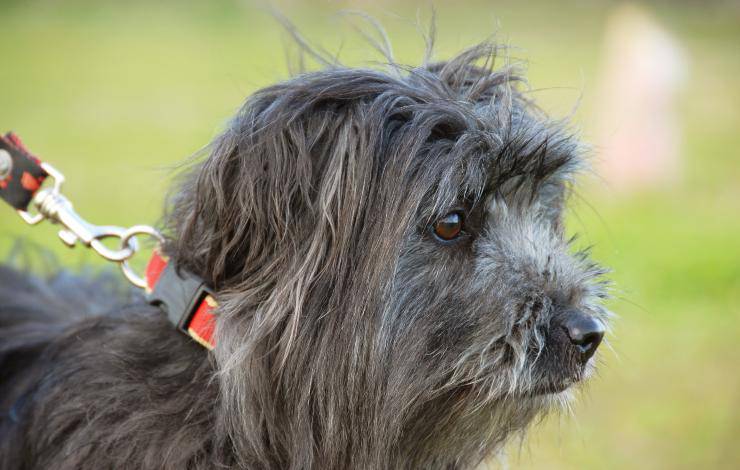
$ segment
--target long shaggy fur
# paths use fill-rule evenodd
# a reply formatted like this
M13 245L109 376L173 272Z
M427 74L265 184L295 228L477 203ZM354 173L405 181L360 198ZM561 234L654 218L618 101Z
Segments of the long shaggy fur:
M138 298L121 300L91 280L41 281L8 269L0 271L0 424L0 468L78 469L127 468L366 469L465 468L474 466L564 397L563 389L590 374L591 362L582 368L554 325L563 309L576 308L605 321L603 271L582 254L572 254L560 218L574 173L581 167L581 147L561 124L547 119L518 90L519 77L512 68L494 69L496 47L486 42L446 62L411 68L392 66L393 73L334 65L255 92L211 146L208 158L195 166L174 192L168 207L166 253L180 266L201 276L217 291L218 302L217 347L211 354L173 329L160 311ZM430 225L453 210L465 214L464 236L445 243L433 235Z

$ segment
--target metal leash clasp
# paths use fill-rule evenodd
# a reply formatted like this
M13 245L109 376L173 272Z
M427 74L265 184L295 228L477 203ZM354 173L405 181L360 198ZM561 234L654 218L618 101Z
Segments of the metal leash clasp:
M48 220L63 227L58 233L61 240L70 248L74 247L78 242L92 249L106 260L119 263L124 274L131 283L138 287L145 288L147 283L142 277L135 274L128 262L139 250L138 235L145 235L154 238L160 243L164 240L162 236L154 227L143 225L138 225L127 228L112 226L98 226L88 222L76 213L70 200L60 192L65 179L64 175L47 163L41 163L41 166L53 180L53 186L38 191L32 200L32 204L38 211L34 214L19 209L18 213L25 222L33 226L44 220ZM102 242L108 238L116 238L120 240L120 246L116 249L109 248Z

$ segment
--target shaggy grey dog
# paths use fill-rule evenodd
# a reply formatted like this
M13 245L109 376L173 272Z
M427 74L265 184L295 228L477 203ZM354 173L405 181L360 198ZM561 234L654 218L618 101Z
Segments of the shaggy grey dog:
M122 301L120 285L63 274L45 282L5 267L0 272L0 467L4 469L348 469L446 469L474 467L539 416L566 400L569 387L589 377L606 322L604 271L581 253L571 253L561 218L574 173L582 166L582 148L562 124L548 119L518 89L519 79L511 68L494 69L495 46L483 43L448 61L414 68L391 66L391 72L333 66L255 92L210 148L210 153L179 185L169 203L166 252L177 265L202 277L213 287L219 300L216 348L211 354L170 326L162 312L139 297Z

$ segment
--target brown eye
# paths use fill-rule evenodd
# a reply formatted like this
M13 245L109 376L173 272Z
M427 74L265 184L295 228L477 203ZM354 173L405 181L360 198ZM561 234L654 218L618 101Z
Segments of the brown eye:
M436 236L445 241L449 241L458 237L462 232L463 218L461 213L457 212L453 212L436 221L433 225L433 231Z

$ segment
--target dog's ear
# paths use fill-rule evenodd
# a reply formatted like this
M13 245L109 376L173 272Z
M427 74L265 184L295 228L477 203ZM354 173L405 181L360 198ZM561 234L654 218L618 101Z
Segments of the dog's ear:
M400 191L386 191L383 187L401 188L400 182L388 183L388 171L383 172L382 138L385 115L375 118L379 125L368 124L368 103L358 100L315 98L321 91L306 93L307 85L292 83L272 87L254 94L226 129L211 145L209 156L192 170L171 200L171 211L167 217L171 239L165 250L180 265L200 276L218 291L220 326L216 331L221 354L256 358L280 356L274 363L284 364L294 345L301 324L317 322L328 312L343 312L332 321L360 324L364 310L377 300L372 289L388 278L397 249L398 231L403 231L404 224L396 219L388 201L408 200ZM388 260L382 269L361 269L378 259ZM350 309L348 302L361 307Z
M235 276L241 277L272 261L273 256L279 254L278 246L289 234L291 224L309 207L311 162L302 157L300 145L305 139L297 140L286 128L284 133L265 127L264 103L253 99L246 103L241 113L234 118L226 130L211 143L208 157L193 169L172 200L172 213L168 217L174 229L172 244L179 263L195 271L214 286L219 287Z
M248 278L260 285L280 283L275 276L292 272L293 276L319 270L340 259L338 251L350 244L364 201L360 194L366 194L374 159L371 155L364 155L366 141L359 135L358 114L355 104L330 101L310 102L311 97L287 96L291 90L276 86L261 91L251 97L225 131L210 145L210 155L191 172L172 199L168 220L171 231L170 255L178 257L178 262L197 273L217 288L243 282Z

